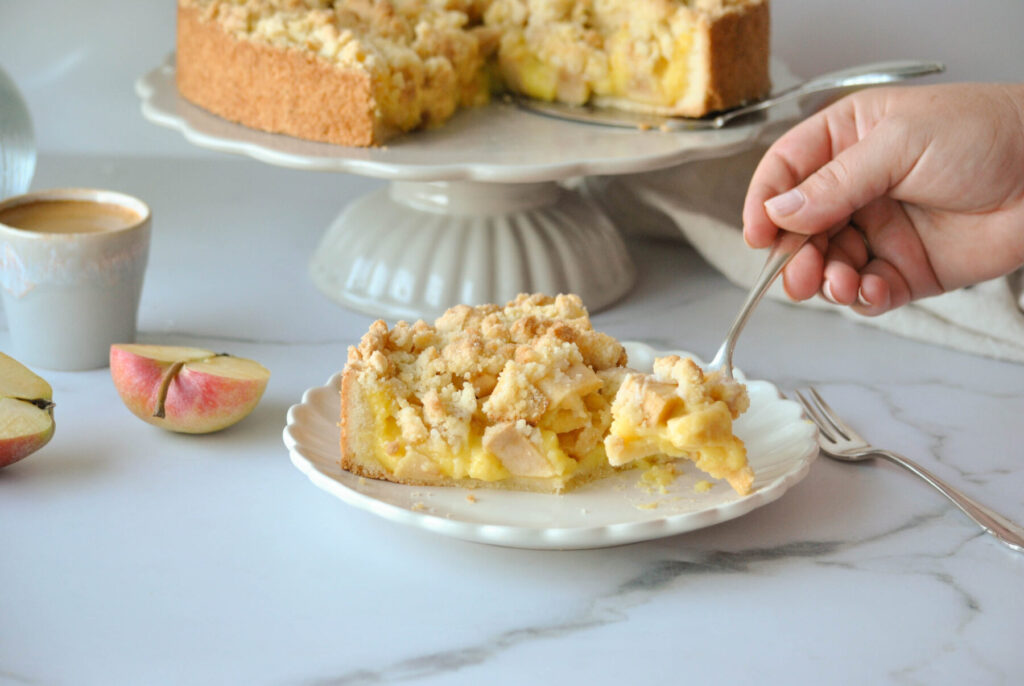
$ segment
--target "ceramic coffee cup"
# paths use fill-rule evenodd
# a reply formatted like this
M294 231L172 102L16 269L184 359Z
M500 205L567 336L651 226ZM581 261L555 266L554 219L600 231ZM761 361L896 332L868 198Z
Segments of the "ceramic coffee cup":
M16 196L0 202L0 288L14 356L26 364L53 370L79 370L99 368L108 365L110 344L135 340L138 308L150 243L151 211L140 199L112 191L74 188L40 191Z

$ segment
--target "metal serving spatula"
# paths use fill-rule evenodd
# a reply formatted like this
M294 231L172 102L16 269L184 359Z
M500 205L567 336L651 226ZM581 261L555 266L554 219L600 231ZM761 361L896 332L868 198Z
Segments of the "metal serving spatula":
M731 122L768 109L778 104L795 100L815 93L902 81L911 78L942 72L945 68L942 63L930 61L890 61L868 64L828 73L783 90L762 100L699 119L646 114L607 107L570 105L562 103L541 101L521 96L515 100L524 109L552 117L591 124L642 130L677 131L692 131L721 129Z

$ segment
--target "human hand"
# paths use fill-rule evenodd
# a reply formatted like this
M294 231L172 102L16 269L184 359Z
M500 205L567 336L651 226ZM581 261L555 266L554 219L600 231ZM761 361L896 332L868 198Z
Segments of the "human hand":
M784 270L784 287L792 299L803 300L818 294L867 315L877 315L921 298L1000 276L1024 265L1024 85L960 84L939 86L882 88L860 91L841 100L797 125L772 145L758 165L748 188L743 214L745 240L753 248L770 246L779 228L813 236Z

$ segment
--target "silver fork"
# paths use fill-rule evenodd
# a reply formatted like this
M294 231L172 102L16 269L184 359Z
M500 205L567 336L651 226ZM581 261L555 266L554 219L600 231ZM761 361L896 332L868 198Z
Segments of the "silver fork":
M923 479L944 495L984 530L1009 547L1019 552L1024 552L1024 528L981 505L951 486L908 458L894 452L873 447L838 416L813 387L808 387L809 400L801 391L796 391L797 398L819 430L819 447L825 455L841 461L858 462L877 457L881 457L905 468Z

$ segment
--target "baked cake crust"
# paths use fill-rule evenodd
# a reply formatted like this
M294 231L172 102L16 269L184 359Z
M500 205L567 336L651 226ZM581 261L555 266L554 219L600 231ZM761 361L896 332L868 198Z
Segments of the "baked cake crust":
M364 71L340 68L321 59L311 52L278 48L254 41L238 39L215 21L201 19L199 7L179 4L176 63L177 86L183 97L226 119L254 128L304 139L354 146L380 145L391 133L376 121L369 74Z
M693 113L679 112L687 116L702 116L710 112L726 109L767 96L771 88L768 57L770 50L770 15L769 4L766 0L763 4L751 5L746 11L726 13L708 26L708 48L707 67L708 79L703 100Z

